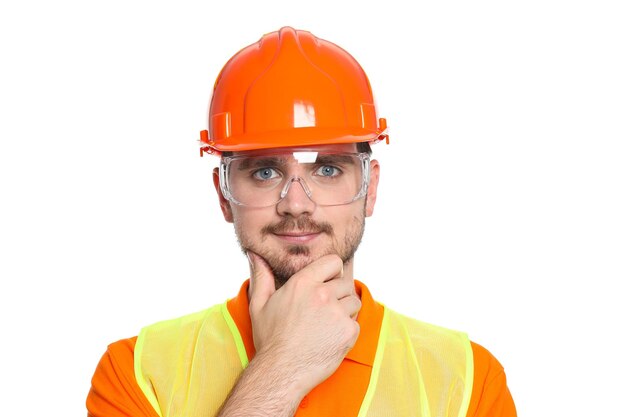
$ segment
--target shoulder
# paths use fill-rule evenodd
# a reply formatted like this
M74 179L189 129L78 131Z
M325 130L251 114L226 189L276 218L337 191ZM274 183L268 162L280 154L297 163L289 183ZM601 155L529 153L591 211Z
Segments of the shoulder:
M180 353L180 349L192 348L200 334L207 333L208 328L215 329L222 323L226 323L228 314L225 311L225 304L219 304L209 308L172 319L157 322L142 328L136 340L134 351L135 358L142 357L145 350L148 346L158 346L160 355L173 355L172 360Z
M221 314L220 309L221 305L216 305L206 309L171 319L164 320L153 323L142 328L139 335L119 340L108 345L103 358L111 361L115 363L125 364L129 361L133 363L135 351L138 347L138 343L141 344L141 338L147 333L157 333L183 331L188 331L199 327L207 318L211 314Z
M494 355L483 346L471 340L471 344L474 360L474 373L476 378L483 382L488 382L499 376L499 375L504 373L504 368Z
M388 315L395 321L401 323L403 328L399 333L407 331L423 357L428 356L429 362L445 363L450 365L456 360L460 366L464 361L471 368L466 368L468 372L466 379L472 378L471 393L467 415L473 417L516 417L516 412L513 400L507 386L506 376L502 365L491 352L481 345L470 340L466 333L419 321L388 310L392 314Z
M207 318L220 317L224 314L220 304L207 309L173 319L157 322L142 329L138 336L122 339L108 345L97 366L92 379L92 385L87 398L87 405L89 416L96 417L103 416L112 417L132 415L155 417L155 411L137 381L136 368L136 359L137 355L145 345L146 336L156 342L177 340L180 335L192 335L198 332Z
M137 335L133 337L119 340L113 343L109 344L98 365L94 379L101 374L107 375L110 377L114 376L118 379L121 378L126 379L134 373L134 351L137 339Z
M467 358L471 358L472 352L470 345L470 341L466 333L460 331L447 328L423 321L407 316L385 307L385 312L386 328L403 338L405 334L412 340L414 345L424 347L429 346L436 350L446 347L453 348Z
M467 416L478 417L496 416L509 417L517 416L514 403L512 397L508 388L504 368L494 355L481 345L472 341L471 345L473 353L474 363L474 376L472 394L468 411Z
M107 354L119 359L123 360L129 357L133 357L134 348L137 340L137 336L133 336L133 337L122 339L112 343L108 345L107 350Z
M111 417L118 417L131 415L144 417L158 417L137 385L134 374L134 351L137 338L132 337L109 344L98 365L92 378L92 384L86 402L89 417L96 417L104 416Z

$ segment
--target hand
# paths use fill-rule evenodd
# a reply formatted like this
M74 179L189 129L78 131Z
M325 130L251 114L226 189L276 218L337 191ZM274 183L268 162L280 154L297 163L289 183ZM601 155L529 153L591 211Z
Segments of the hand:
M356 342L359 332L359 326L355 318L361 307L361 302L355 291L353 278L343 277L343 263L338 255L327 255L313 262L292 276L280 289L276 290L273 275L265 260L255 253L248 252L251 264L250 312L254 342L258 359L271 361L273 367L283 367L285 372L293 378L294 388L299 396L304 396L333 373Z

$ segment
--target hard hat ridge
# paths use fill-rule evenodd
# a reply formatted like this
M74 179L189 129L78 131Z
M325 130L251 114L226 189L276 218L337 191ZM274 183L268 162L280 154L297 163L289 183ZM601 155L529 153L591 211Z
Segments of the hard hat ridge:
M283 28L279 33L279 39L274 58L266 70L249 87L244 105L258 110L254 113L250 112L245 113L244 130L252 134L267 131L276 131L293 128L316 127L335 127L340 118L346 126L345 107L343 97L333 80L307 57L300 44L295 29ZM270 102L271 106L261 105Z

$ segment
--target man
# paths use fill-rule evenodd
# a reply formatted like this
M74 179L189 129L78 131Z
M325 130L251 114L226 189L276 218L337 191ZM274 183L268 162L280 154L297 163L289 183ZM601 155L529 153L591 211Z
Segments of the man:
M406 318L375 302L365 285L353 279L353 258L363 234L365 218L373 214L379 177L379 163L371 158L370 144L387 138L385 120L377 117L369 81L359 64L343 49L310 33L286 27L239 51L224 67L216 82L209 115L209 131L201 132L202 150L222 157L212 176L225 220L234 224L238 240L250 263L250 280L244 282L238 295L226 303L192 315L146 327L138 336L111 344L97 368L86 404L92 416L516 416L501 364L482 347L467 340L467 335Z

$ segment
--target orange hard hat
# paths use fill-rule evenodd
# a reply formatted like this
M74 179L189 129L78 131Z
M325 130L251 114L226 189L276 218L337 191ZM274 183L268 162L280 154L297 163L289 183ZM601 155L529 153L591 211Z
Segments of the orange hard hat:
M209 112L209 129L201 132L201 152L216 153L282 147L364 142L376 142L384 139L388 140L386 119L377 117L372 90L365 72L354 58L342 48L328 41L317 38L309 32L283 27L279 31L266 34L256 43L246 47L233 56L225 65L216 80Z

